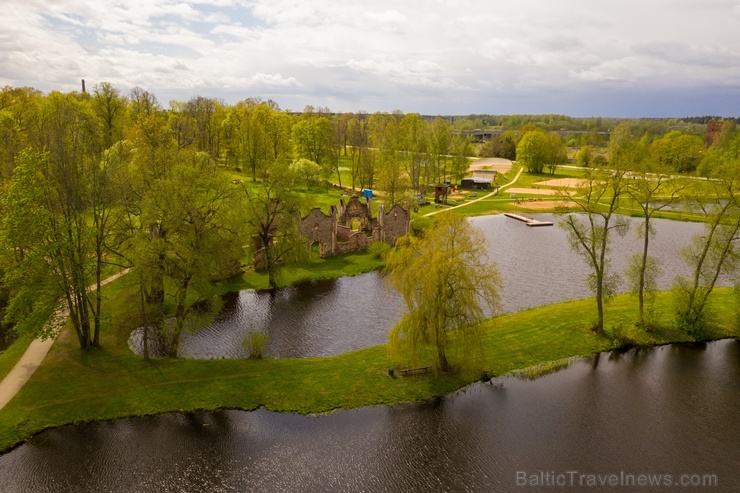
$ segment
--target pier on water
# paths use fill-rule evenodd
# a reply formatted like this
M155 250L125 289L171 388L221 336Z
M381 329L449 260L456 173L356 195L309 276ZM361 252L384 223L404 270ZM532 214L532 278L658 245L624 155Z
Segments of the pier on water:
M515 219L525 223L526 225L532 227L547 226L551 226L555 223L546 221L540 221L533 218L515 213L506 212L504 215L513 219Z

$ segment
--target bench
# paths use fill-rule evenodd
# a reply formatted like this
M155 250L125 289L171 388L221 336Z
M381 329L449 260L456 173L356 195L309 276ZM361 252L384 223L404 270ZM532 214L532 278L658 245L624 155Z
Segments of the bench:
M429 373L431 370L431 366L423 366L425 367L412 368L408 368L399 370L400 374L403 376L413 376L425 374Z

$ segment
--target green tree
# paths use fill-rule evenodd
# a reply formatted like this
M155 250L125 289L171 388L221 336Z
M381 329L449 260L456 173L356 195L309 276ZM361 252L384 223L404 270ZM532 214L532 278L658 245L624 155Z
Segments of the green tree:
M37 330L44 315L48 315L60 297L65 301L80 347L85 350L100 344L101 309L101 272L106 259L106 241L110 238L111 218L116 211L114 177L120 162L107 154L100 161L84 151L63 156L28 148L19 155L19 164L3 201L8 212L2 224L2 243L6 269L5 284L11 288L12 296L8 310L8 319L25 322L21 328ZM92 285L98 288L91 293L87 287Z
M298 223L302 199L295 189L296 178L288 167L277 162L268 172L260 185L252 187L244 186L243 189L246 196L246 223L248 232L256 241L255 256L259 258L268 274L269 283L272 288L278 287L278 275L281 266L304 258L306 254L305 242L300 234Z
M582 167L586 167L590 166L593 160L595 152L593 147L589 145L585 145L579 149L576 155L576 164Z
M631 285L632 291L637 293L638 305L638 325L645 325L645 306L651 307L657 285L657 280L660 270L660 265L657 259L650 256L650 240L655 234L652 219L656 212L663 210L677 203L685 187L684 181L669 177L666 167L658 167L651 161L647 159L647 151L643 146L642 159L638 156L632 157L636 170L632 174L632 178L626 191L642 212L643 221L638 228L638 238L642 239L642 252L631 257L627 276Z
M12 175L18 154L24 149L39 142L38 131L43 127L40 123L40 113L43 97L40 91L28 87L14 88L5 86L0 91L0 180L8 180Z
M625 235L628 229L628 223L625 217L616 214L620 199L624 195L627 184L624 171L606 171L585 169L585 194L576 201L582 214L569 214L558 225L566 231L571 248L584 258L591 271L588 277L588 285L594 293L597 307L597 320L593 328L594 332L601 334L604 330L604 304L616 291L620 278L609 270L610 261L609 256L612 234Z
M469 348L479 344L480 323L487 315L486 309L497 311L501 288L501 278L494 264L489 263L485 238L481 232L472 227L466 218L451 214L442 214L435 222L434 226L421 238L407 236L403 238L389 255L386 267L390 281L403 296L408 312L389 334L389 348L396 359L406 350L410 350L414 362L426 350L430 349L435 356L435 367L442 371L448 371L451 367L448 355L452 342L465 343Z
M491 139L482 146L480 150L480 155L483 157L498 157L516 161L516 154L517 138L513 131L509 130L502 134L494 134Z
M400 124L396 125L396 117L392 116L388 119L384 128L386 133L382 142L392 145L384 149L383 155L386 162L392 162L395 157L390 155L391 149L397 145L403 154L403 162L406 175L410 181L410 186L414 189L418 189L426 173L428 141L424 122L419 114L412 113L403 115ZM399 132L401 136L395 136L390 132ZM391 182L386 180L387 184Z
M565 163L568 161L566 148L560 135L555 132L550 132L547 136L549 140L548 153L547 159L545 164L551 174L554 174L558 164L561 163Z
M428 150L434 174L431 181L438 182L443 181L447 179L447 156L451 153L452 139L452 126L449 119L438 116L429 125L429 140Z
M695 171L700 163L705 150L705 144L702 138L695 135L687 134L677 131L672 131L652 142L651 152L655 161L660 164L671 168L680 173L687 173Z
M307 109L293 127L292 132L295 149L295 159L305 158L322 166L333 164L333 136L332 125L328 118Z
M126 118L127 101L113 85L107 82L103 82L95 85L91 102L94 112L103 125L103 147L107 149L115 143L123 138L125 120Z
M451 144L452 164L450 172L454 180L460 182L467 173L470 166L471 143L465 134L460 133L451 137Z
M701 210L706 219L704 232L695 236L692 241L681 253L684 260L692 269L691 277L678 277L674 283L674 295L675 309L678 325L695 337L704 338L710 321L707 309L710 296L721 274L736 275L740 265L740 160L727 160L716 167L712 175L713 180L706 183L710 193L706 190L691 199L691 203Z
M349 141L351 185L354 190L357 184L361 188L373 188L375 169L371 150L369 147L369 136L368 119L367 115L363 113L359 113L349 120L347 131Z
M248 99L229 108L228 114L223 123L229 130L227 148L229 153L239 168L245 164L249 167L253 181L256 181L258 173L262 171L269 162L273 161L272 152L267 136L268 131L265 127L265 118L261 112L272 111L254 100Z
M307 159L303 158L291 163L290 168L291 173L298 179L299 183L306 185L308 187L318 187L321 183L321 169L319 165Z
M153 184L142 203L142 223L167 225L163 232L146 241L155 264L161 264L166 277L171 280L173 286L174 320L170 323L160 321L160 327L169 355L173 357L177 355L183 329L195 320L194 326L200 325L203 313L198 310L198 302L214 300L210 287L210 281L232 275L241 253L239 248L240 208L237 201L237 192L223 175L219 173L206 153L192 152L183 157L180 163L174 165L172 173ZM150 264L144 262L138 269L145 268Z
M525 133L521 138L516 149L517 161L523 164L529 173L539 174L543 172L545 164L550 158L551 141L545 133L537 130L532 130Z
M391 204L395 204L397 200L403 196L403 192L410 186L412 182L407 172L404 172L404 162L402 158L402 151L403 147L401 125L404 117L399 111L392 114L384 113L374 113L369 120L369 125L371 145L375 148L374 154L375 160L374 164L377 168L377 181L381 189L387 193ZM408 122L414 122L413 118Z

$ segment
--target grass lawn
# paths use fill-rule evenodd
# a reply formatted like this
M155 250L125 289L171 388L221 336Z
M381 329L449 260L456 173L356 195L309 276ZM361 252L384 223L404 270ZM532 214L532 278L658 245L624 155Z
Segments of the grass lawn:
M494 376L572 356L591 354L620 347L622 343L611 335L597 336L588 331L594 309L592 300L579 300L525 311L485 321L482 359L475 370L445 375L390 378L386 370L392 366L384 346L376 346L334 357L297 359L217 360L160 359L147 361L130 353L126 343L129 332L136 326L134 281L125 276L104 288L108 317L102 337L102 349L82 353L69 329L63 332L34 377L0 413L0 450L5 450L45 429L71 423L177 411L212 410L222 408L254 409L261 406L276 411L307 413L324 413L335 409L418 401L446 394L480 378L482 371ZM641 344L656 344L690 340L686 335L668 330L654 334L637 331L631 324L636 302L633 296L617 296L608 307L606 317L610 330ZM712 338L736 336L737 330L732 289L720 289L715 294L714 312L721 323L711 334ZM665 323L671 310L669 293L661 293L656 304L657 312L665 314ZM465 356L451 351L452 364Z

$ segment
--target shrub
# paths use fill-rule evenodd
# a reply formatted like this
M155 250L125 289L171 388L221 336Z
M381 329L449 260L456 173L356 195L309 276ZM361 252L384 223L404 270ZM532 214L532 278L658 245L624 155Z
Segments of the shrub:
M368 252L378 258L383 259L387 253L391 250L392 246L382 241L378 241L371 244L368 248Z
M269 340L269 336L267 333L251 329L247 336L244 340L242 344L249 352L249 359L259 359L263 358Z
M411 223L411 234L414 236L419 237L423 236L425 230L430 227L433 223L432 217L420 217L415 219Z

